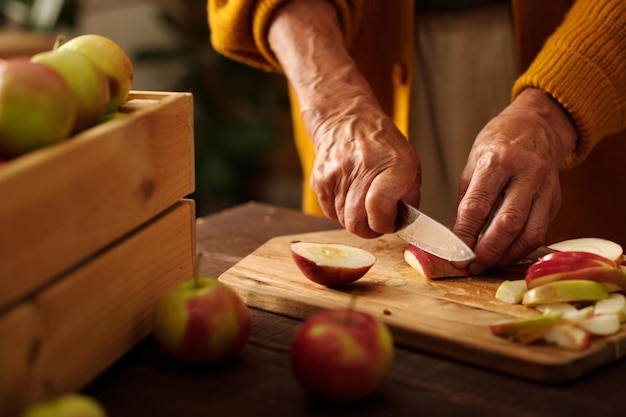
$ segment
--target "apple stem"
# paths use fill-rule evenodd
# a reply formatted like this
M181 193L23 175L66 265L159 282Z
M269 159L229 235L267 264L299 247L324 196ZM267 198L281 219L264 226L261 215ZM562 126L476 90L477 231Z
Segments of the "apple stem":
M55 40L53 48L55 50L59 48L64 42L65 44L65 37L62 35L58 35Z

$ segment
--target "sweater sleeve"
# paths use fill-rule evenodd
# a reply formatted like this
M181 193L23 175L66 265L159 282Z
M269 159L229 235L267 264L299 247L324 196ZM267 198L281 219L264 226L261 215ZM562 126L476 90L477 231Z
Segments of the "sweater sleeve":
M544 90L555 98L568 111L576 126L579 135L576 149L565 161L564 168L571 167L582 161L599 141L609 135L626 129L626 2L622 0L577 0L569 11L560 27L552 34L526 72L517 79L512 92L513 99L525 88L534 87Z
M281 5L290 0L207 0L208 21L211 32L211 42L216 51L225 56L243 63L269 71L282 72L281 67L272 53L268 43L267 35L270 23L275 12ZM345 38L347 46L351 44L356 36L363 16L363 0L329 0L334 4Z

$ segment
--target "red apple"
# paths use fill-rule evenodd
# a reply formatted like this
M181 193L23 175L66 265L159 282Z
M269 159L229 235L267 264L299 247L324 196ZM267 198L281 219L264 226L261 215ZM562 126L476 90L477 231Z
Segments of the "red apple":
M83 394L75 393L68 393L37 404L32 405L28 407L22 412L21 417L106 417L107 413L100 403L92 397Z
M356 281L369 271L376 261L376 257L369 251L349 245L336 243L299 242L290 243L290 252L295 263L303 274L312 281L325 286L340 286Z
M250 314L248 308L232 288L212 277L190 279L176 285L161 298L154 313L153 334L156 341L166 353L182 362L193 364L211 364L236 355L243 349L249 337L250 329Z
M393 337L387 326L369 314L346 308L323 310L312 316L301 325L293 341L291 353L292 368L297 379L303 388L314 396L337 401L353 401L368 397L381 387L391 367L394 350Z
M409 245L404 252L404 260L421 275L428 278L438 278L464 276L468 275L467 267L460 268L456 266L451 262L445 259L436 256L424 251L413 245Z
M76 117L76 105L75 100L65 80L55 71L43 65L30 62L24 59L17 59L0 62L0 155L6 158L15 157L25 153L60 141L67 138L71 131Z

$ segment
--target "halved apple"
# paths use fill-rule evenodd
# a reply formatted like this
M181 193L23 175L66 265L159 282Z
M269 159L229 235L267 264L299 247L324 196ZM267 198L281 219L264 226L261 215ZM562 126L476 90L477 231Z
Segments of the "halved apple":
M290 243L290 252L295 263L303 274L312 281L329 287L343 285L353 282L359 279L369 271L376 261L375 255L364 249L349 245L338 243L324 243L299 241Z
M615 242L606 239L593 237L589 237L587 238L578 238L566 240L549 245L548 248L557 251L581 251L594 253L609 259L619 264L621 263L623 255L623 249L621 245Z
M431 254L422 250L414 245L409 245L404 252L404 258L407 263L421 275L428 278L439 278L450 277L467 276L468 272L467 267L458 268L451 262L447 260Z
M608 298L609 292L606 285L590 280L562 280L548 283L547 283L529 290L524 296L522 300L522 304L533 307L542 304L566 302L572 302L595 301Z
M543 315L510 319L506 319L492 323L489 327L491 332L495 335L517 341L524 344L529 344L542 338L549 330L553 325L561 320L561 314L545 314Z

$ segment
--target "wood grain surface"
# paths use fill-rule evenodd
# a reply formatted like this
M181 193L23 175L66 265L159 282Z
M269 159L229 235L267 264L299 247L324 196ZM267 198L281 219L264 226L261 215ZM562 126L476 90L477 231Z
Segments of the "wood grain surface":
M517 376L544 382L561 382L575 379L624 355L626 339L624 330L612 337L594 338L591 347L584 351L572 351L549 345L522 346L490 334L488 325L495 321L511 317L539 314L536 310L519 305L509 305L495 299L495 290L504 279L522 279L527 263L504 270L495 270L481 276L431 280L419 275L403 259L404 242L391 234L372 240L361 239L341 229L327 231L280 236L269 240L220 276L220 280L232 286L250 306L295 318L304 319L319 309L348 306L356 295L355 308L368 312L378 317L390 326L399 345ZM291 257L288 246L294 240L346 243L369 250L377 256L377 262L363 278L342 288L331 289L311 282L300 272Z

